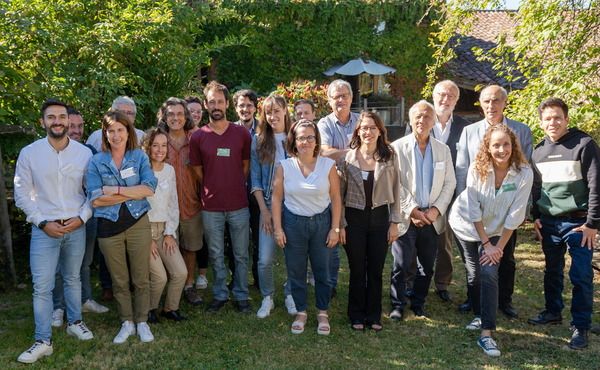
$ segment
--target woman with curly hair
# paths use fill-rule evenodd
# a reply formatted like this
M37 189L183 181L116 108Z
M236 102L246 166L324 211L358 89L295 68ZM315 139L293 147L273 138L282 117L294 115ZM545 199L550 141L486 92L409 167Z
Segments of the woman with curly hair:
M491 337L492 331L496 329L496 314L498 303L498 267L503 254L503 250L512 234L525 219L527 204L533 181L533 174L522 152L518 141L514 133L508 126L502 124L489 127L484 137L475 161L468 170L467 187L459 196L455 202L450 213L449 222L464 252L467 272L467 284L476 317L465 327L470 330L482 330L478 344L488 356L500 356L500 352L495 341Z

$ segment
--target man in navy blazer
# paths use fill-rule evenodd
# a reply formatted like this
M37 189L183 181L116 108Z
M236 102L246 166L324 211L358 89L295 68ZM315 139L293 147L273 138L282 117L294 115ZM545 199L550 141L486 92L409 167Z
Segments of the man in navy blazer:
M484 114L484 119L469 126L464 129L457 145L456 172L456 195L460 194L466 187L466 179L469 166L474 161L486 130L491 126L498 124L504 124L511 128L518 138L521 149L527 160L531 161L532 149L532 134L530 128L525 124L506 118L503 113L507 103L507 91L499 85L491 85L486 87L481 91L479 101ZM499 269L499 309L510 318L516 318L518 314L512 305L512 296L514 289L514 284L516 265L514 255L514 251L516 244L516 230L506 245Z

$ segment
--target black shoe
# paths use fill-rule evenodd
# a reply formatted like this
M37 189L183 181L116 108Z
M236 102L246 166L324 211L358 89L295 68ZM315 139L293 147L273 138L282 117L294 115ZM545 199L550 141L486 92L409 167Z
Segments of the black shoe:
M559 324L562 322L562 318L561 314L552 313L546 310L544 310L536 317L528 319L528 323L531 324L536 325Z
M236 302L237 311L241 313L250 313L252 310L251 306L248 300L241 300Z
M412 298L414 296L414 292L413 289L409 289L407 288L404 293L404 296L408 298Z
M157 310L155 309L153 309L148 312L148 317L147 322L153 324L159 323L159 319L157 314Z
M458 306L458 311L462 313L467 313L471 311L472 309L471 303L469 299L468 298L465 302L459 305Z
M184 289L184 295L187 301L192 305L196 306L200 305L204 302L203 301L202 297L201 297L193 286Z
M182 321L187 319L185 316L181 315L179 311L177 310L173 310L175 311L171 311L165 312L167 311L162 311L160 315L161 316L169 320L175 321L177 322Z
M440 299L445 302L451 302L452 300L450 294L447 290L437 290L436 292Z
M351 320L351 324L350 326L352 330L357 331L364 331L365 329L365 325L364 321L360 320Z
M417 306L413 306L415 307L411 307L411 309L416 317L420 317L422 318L427 317L427 315L423 308L424 307Z
M214 313L218 312L227 302L227 300L220 300L214 299L209 305L206 310L207 312Z
M518 314L515 308L509 303L510 304L500 306L499 308L502 313L506 316L511 319L515 319L518 318Z
M569 348L577 350L586 348L588 345L588 330L578 329L576 327L571 338L568 344Z
M402 309L398 308L395 308L390 312L389 317L389 318L395 321L402 321L404 317L404 312Z
M337 290L336 288L332 288L330 292L330 299L332 299L336 297L337 295Z

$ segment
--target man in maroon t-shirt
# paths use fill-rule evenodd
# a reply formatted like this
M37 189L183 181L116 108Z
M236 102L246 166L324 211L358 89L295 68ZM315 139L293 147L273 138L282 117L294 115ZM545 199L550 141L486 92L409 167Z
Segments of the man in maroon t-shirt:
M235 272L232 293L239 312L248 313L252 311L248 299L248 272L249 220L248 199L246 195L246 180L249 168L251 137L246 128L230 123L226 118L226 110L229 104L227 87L213 80L204 89L204 106L209 115L209 123L195 132L190 141L190 162L201 181L202 218L209 250L209 256L213 269L214 280L213 287L213 300L207 308L208 312L216 312L224 306L229 297L229 290L226 285L227 273L224 262L224 240L225 224L228 223L235 260Z

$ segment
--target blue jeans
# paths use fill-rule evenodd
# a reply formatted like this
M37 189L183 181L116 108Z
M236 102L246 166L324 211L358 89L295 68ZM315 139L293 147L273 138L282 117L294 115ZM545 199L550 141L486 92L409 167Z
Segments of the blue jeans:
M273 295L274 290L273 269L273 262L278 248L272 234L266 233L263 229L262 218L259 227L258 262L258 275L261 294L264 297ZM284 286L284 294L287 295L291 294L290 285L287 281Z
M97 219L93 217L86 222L86 245L83 260L80 271L81 285L81 300L82 304L92 298L92 290L90 276L90 268L93 261L97 230ZM55 286L53 292L53 305L54 309L65 309L64 294L63 281L59 269L57 269Z
M35 340L50 341L52 333L51 328L52 313L53 309L52 292L55 282L56 271L60 269L63 278L64 294L66 304L67 320L70 324L81 319L81 293L80 270L85 248L85 227L81 227L59 238L51 237L34 225L31 233L30 256L30 265L33 283L33 305L35 325Z
M337 245L331 249L331 255L329 263L329 276L330 276L329 280L330 286L332 289L337 287L337 284L340 264L339 245Z
M541 216L542 247L545 257L544 285L545 303L546 310L553 313L560 313L564 307L562 297L565 261L564 255L567 249L572 258L569 276L573 287L571 309L572 318L571 325L577 328L586 330L590 329L593 299L593 272L591 263L592 257L592 251L586 247L581 247L582 233L573 231L573 229L580 226L586 222L586 218L551 217Z
M307 286L306 279L308 258L309 257L315 279L316 308L320 310L328 310L330 298L329 261L332 252L326 245L327 236L331 227L331 212L329 208L323 212L310 217L299 216L292 213L284 206L283 217L283 227L287 241L284 249L286 264L288 272L288 282L298 312L307 311Z
M213 269L213 299L220 300L227 300L229 296L229 291L227 287L227 271L224 261L224 244L225 224L229 224L229 230L235 262L235 270L232 293L235 301L248 300L248 271L249 257L248 253L249 243L249 212L248 208L243 208L238 210L222 212L202 211L202 217L205 230L205 236L208 244L209 252L209 256Z
M479 261L484 249L479 242L470 242L456 238L464 253L465 261L465 267L467 271L467 284L470 301L472 305L475 316L480 316L482 321L481 328L485 330L496 330L496 320L499 295L499 282L501 278L499 276L501 262L497 264L482 266ZM496 244L500 238L497 236L489 238L491 244Z

